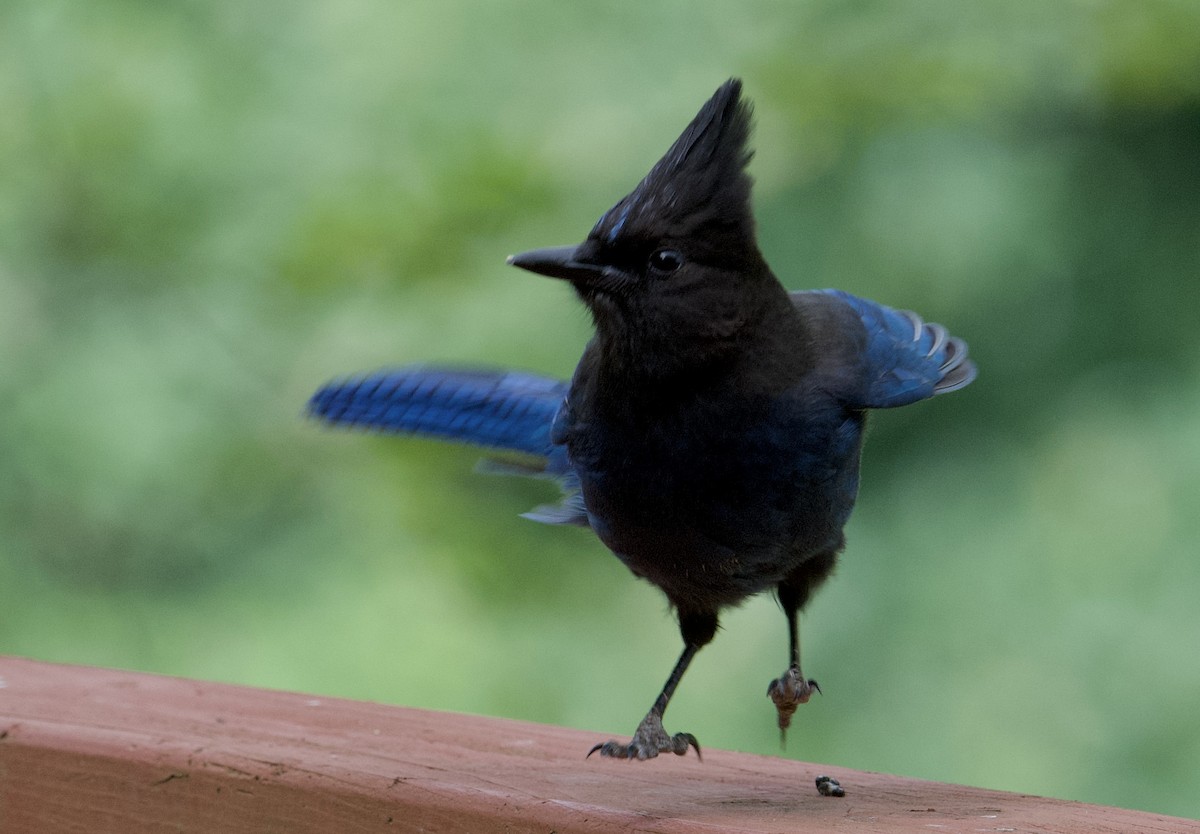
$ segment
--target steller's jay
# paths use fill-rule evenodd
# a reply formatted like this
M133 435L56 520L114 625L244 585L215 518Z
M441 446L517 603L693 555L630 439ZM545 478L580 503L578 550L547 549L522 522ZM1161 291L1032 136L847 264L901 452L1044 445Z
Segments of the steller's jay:
M667 734L662 715L694 655L715 636L721 609L773 588L787 618L790 642L789 667L768 687L782 733L818 685L801 674L797 614L834 567L858 488L860 451L867 409L897 407L965 387L977 375L964 342L916 316L835 290L787 292L758 250L750 203L749 153L750 105L740 99L741 82L733 78L721 86L641 183L603 216L580 245L531 250L508 259L516 267L569 282L591 313L596 329L569 383L522 373L415 366L332 382L312 397L309 412L325 421L392 432L424 434L522 454L521 460L501 467L558 478L566 495L560 505L538 508L526 515L541 522L589 526L632 572L662 588L677 615L685 649L631 742L608 741L592 749L608 757L644 759L700 747L691 733Z

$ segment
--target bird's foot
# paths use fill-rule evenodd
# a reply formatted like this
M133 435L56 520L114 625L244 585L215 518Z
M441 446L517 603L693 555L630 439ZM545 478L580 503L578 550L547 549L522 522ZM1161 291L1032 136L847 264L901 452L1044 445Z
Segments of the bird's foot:
M681 756L685 755L690 747L695 749L697 757L701 758L701 752L696 738L691 733L678 733L672 736L667 734L663 727L661 716L652 710L640 723L631 741L627 743L611 740L597 745L588 752L588 757L597 752L603 757L644 760L657 757L661 753L671 752Z
M820 688L815 680L804 678L797 666L791 666L781 678L772 681L766 693L776 706L778 717L778 722L781 732L785 732L790 725L792 716L800 705L809 701L813 692L821 692Z

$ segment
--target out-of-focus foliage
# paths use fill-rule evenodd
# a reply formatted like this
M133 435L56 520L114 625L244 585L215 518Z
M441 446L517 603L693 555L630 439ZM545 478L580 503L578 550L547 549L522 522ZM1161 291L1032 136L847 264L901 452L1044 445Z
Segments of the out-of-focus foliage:
M550 497L546 485L473 474L475 453L433 444L322 431L301 419L303 400L330 375L426 359L486 362L568 374L590 328L566 287L503 267L508 251L575 240L638 179L724 77L741 74L757 104L756 200L764 250L790 287L835 286L918 311L968 339L982 375L966 392L875 418L844 565L804 618L806 668L826 691L797 717L787 756L1200 817L1200 605L1200 4L1157 0L1095 2L723 3L286 3L9 0L0 18L0 651L631 732L679 650L666 605L583 532L534 526L515 514ZM779 752L765 685L785 664L784 620L766 597L727 615L725 633L697 659L668 715L667 727L694 731L706 746Z

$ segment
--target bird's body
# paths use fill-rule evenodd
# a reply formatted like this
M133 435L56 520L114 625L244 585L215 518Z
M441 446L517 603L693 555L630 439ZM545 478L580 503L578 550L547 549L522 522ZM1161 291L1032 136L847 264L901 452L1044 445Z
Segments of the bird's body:
M806 349L806 329L815 326L788 308L761 324L766 342L786 332L788 349L739 350L693 377L631 381L626 373L606 367L602 349L594 345L586 352L555 430L580 475L582 493L592 526L603 541L635 573L658 585L677 608L715 611L774 586L809 557L840 545L842 527L854 502L864 413L848 406L838 389L838 370L853 360L853 339L840 340L839 349L814 357Z
M421 366L336 382L317 393L309 407L325 420L392 431L424 433L529 455L519 469L557 477L568 494L560 506L539 508L528 515L540 521L588 525L632 572L660 587L677 611L686 650L632 742L598 745L605 756L645 758L698 746L690 734L666 735L661 716L691 657L715 635L720 610L775 588L790 622L791 664L771 688L782 729L817 685L800 675L796 614L833 568L858 489L859 460L867 409L903 405L966 386L976 375L963 342L917 316L834 290L787 293L755 245L745 164L749 114L736 80L723 85L639 186L609 211L580 246L535 250L509 259L519 267L569 281L592 313L597 328L569 384L530 375Z

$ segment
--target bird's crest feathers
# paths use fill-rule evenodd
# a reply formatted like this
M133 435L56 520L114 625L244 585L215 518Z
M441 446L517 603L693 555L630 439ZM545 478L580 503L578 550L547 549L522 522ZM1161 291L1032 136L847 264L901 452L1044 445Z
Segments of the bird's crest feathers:
M699 228L715 226L753 233L749 201L751 181L745 169L753 153L746 148L751 126L751 105L741 98L742 82L734 77L723 84L703 106L688 126L637 187L605 214L592 231L591 238L611 246L622 238L660 239L684 235Z

